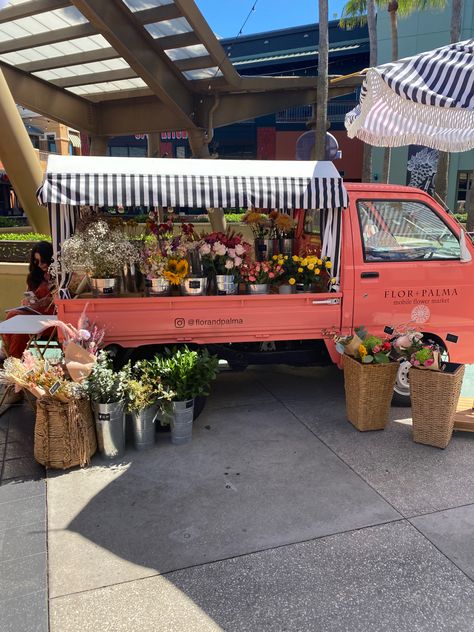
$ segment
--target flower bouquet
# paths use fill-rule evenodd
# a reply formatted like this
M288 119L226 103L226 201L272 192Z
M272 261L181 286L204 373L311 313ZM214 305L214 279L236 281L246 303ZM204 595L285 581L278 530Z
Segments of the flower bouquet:
M271 260L269 261L258 261L249 263L242 266L241 271L242 280L247 284L249 294L267 294L269 289L268 286L276 283L283 270L282 266L277 261Z
M82 230L78 230L74 235L63 242L60 257L61 263L68 272L74 272L81 268L85 270L91 282L94 296L115 296L118 292L118 279L124 266L134 264L138 259L138 250L129 240L122 231L116 228L110 228L106 221L100 219L86 225Z
M243 216L242 220L252 231L254 237L255 259L262 261L272 258L274 252L275 226L267 215L254 210L250 210Z
M392 360L392 345L390 341L368 333L362 328L358 328L353 336L335 337L336 349L343 354L344 383L345 387L347 415L349 421L360 431L364 431L384 429L388 421L390 406L398 368L398 362Z
M422 334L413 330L409 330L400 334L396 334L393 345L400 357L412 365L409 371L410 391L412 407L413 438L415 442L442 448L446 448L451 439L454 425L454 418L461 391L465 367L461 364L441 361L442 347L434 340L424 340Z
M328 274L332 267L331 261L326 258L321 259L315 255L309 254L304 256L295 255L291 256L283 256L283 262L280 255L276 260L283 268L281 280L291 286L295 287L298 292L322 291L324 284L328 279Z
M216 278L217 290L217 294L234 294L238 293L238 286L241 275L241 269L245 262L251 249L251 245L242 240L240 236L233 233L212 233L203 237L199 250L202 259L204 271L209 278Z
M293 248L296 226L296 221L289 215L275 210L268 215L273 227L273 232L277 241L278 247L277 252L283 255L287 255L291 256L293 253Z

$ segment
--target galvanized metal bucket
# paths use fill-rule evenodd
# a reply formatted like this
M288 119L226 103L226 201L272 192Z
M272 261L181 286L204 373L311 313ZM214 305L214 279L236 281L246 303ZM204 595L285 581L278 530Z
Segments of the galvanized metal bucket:
M189 400L169 402L166 406L165 418L169 420L171 429L171 442L176 445L182 445L190 442L192 438L192 428L194 412L194 399Z
M273 239L255 239L255 257L257 261L263 261L271 259L274 253L274 246Z
M290 238L281 238L277 241L279 241L279 253L283 255L287 255L290 256L294 253L293 252L294 239Z
M291 294L295 293L295 286L293 285L287 284L283 284L278 287L279 294Z
M132 426L133 430L134 446L137 450L142 451L153 447L155 440L155 422L158 412L158 407L156 404L139 411L131 413Z
M171 286L169 281L163 277L159 277L157 278L147 279L147 296L168 296L171 291Z
M238 294L239 285L234 276L232 275L216 275L217 293L219 295L233 295Z
M97 278L91 277L90 280L92 292L94 298L105 297L117 297L119 293L119 280L117 277L107 278Z
M100 453L106 458L110 459L123 456L125 449L125 418L123 402L119 402L103 404L97 402L93 402L93 408L95 420L98 445Z
M249 295L250 294L268 294L269 290L269 284L248 284L247 286Z
M182 295L191 296L197 296L206 295L207 283L207 277L188 277L181 282L180 286Z

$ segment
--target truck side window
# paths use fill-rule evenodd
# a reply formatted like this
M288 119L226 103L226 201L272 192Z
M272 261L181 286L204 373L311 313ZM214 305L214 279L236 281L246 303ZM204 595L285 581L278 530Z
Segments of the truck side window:
M316 235L320 235L321 231L320 218L320 209L310 209L305 211L304 228L304 232L310 234Z
M364 253L364 259L368 262L437 260L460 259L460 246L458 240L451 230L433 210L425 204L420 202L404 200L357 201L357 206Z

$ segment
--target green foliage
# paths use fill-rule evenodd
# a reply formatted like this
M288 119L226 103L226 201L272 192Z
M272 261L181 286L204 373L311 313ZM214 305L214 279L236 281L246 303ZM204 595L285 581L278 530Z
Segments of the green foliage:
M157 356L153 359L145 363L147 375L150 379L160 378L165 388L173 392L172 400L177 401L184 401L200 396L208 396L210 389L210 384L216 377L218 373L218 358L212 355L205 349L197 351L192 351L186 347L180 348L166 349L164 356Z
M467 213L457 213L453 214L454 217L458 222L463 223L465 224L467 221Z
M91 400L103 404L118 402L124 400L130 378L130 366L126 365L121 371L114 371L111 358L106 351L101 351L98 355L96 364L94 365L91 373L83 385Z
M39 233L29 232L31 233L0 233L0 241L29 241L33 242L46 241L51 241L51 236Z
M126 407L129 412L138 412L147 408L163 400L170 400L174 397L174 392L166 387L163 383L160 376L152 367L152 362L144 360L136 363L130 373L126 388Z
M22 226L26 226L27 222L27 218L23 217L6 217L0 216L0 228L17 227Z

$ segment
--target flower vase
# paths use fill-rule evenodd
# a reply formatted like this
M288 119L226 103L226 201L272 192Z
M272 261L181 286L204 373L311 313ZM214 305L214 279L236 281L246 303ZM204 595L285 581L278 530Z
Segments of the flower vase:
M217 295L233 295L238 294L239 284L234 275L224 275L220 274L216 276L216 291Z
M117 277L105 278L100 278L90 277L90 281L92 290L93 297L98 298L117 297L119 293L119 280Z
M296 283L295 288L296 293L311 293L315 291L315 284L311 283Z
M253 295L258 294L268 294L269 292L269 284L265 283L248 283L247 285L248 293Z
M271 259L273 255L274 251L273 243L273 239L260 239L256 238L254 246L255 248L255 259L258 261L263 261Z
M117 458L123 456L125 449L125 422L124 403L120 401L119 402L107 403L92 402L95 420L98 446L100 453L107 459Z
M198 277L190 276L183 280L180 285L181 290L181 294L185 296L202 296L206 295L207 285L207 277Z
M163 414L164 420L170 424L171 434L171 443L178 445L189 443L192 438L192 429L194 413L194 399L191 400L167 402L163 408Z
M155 423L158 413L158 406L155 404L139 411L135 411L131 413L134 443L135 450L142 451L151 448L155 442Z
M162 277L147 279L147 296L169 296L171 292L171 284L166 278Z
M295 293L296 290L294 285L287 284L283 284L279 286L278 290L279 294L291 294Z
M283 255L292 256L293 252L294 239L292 238L279 238L278 242L279 250L279 254Z

